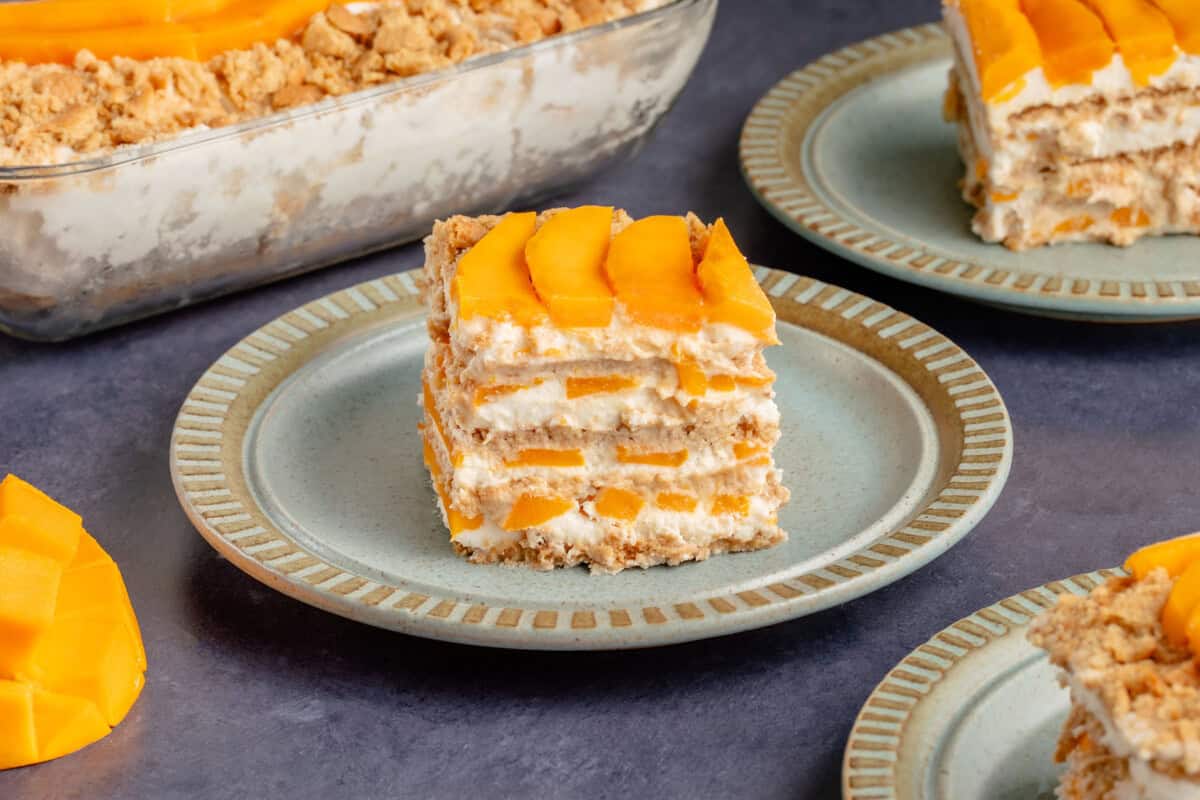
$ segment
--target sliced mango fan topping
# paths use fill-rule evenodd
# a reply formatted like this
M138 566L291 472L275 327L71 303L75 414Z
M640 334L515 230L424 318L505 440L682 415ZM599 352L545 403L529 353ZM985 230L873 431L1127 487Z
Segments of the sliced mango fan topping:
M110 733L125 717L143 689L147 661L138 624L119 570L111 558L83 528L81 517L29 484L10 474L0 484L0 770L54 759L85 747Z
M984 99L989 102L1005 102L1020 93L1030 72L1042 67L1047 81L1054 87L1090 83L1095 72L1111 64L1114 54L1120 54L1136 85L1145 86L1169 69L1181 53L1200 54L1200 0L947 0L947 4L959 8L969 32Z
M140 0L118 3L101 0L27 0L13 3L0 3L0 60L40 63L73 63L77 52L87 49L100 59L174 57L205 61L224 51L246 49L258 42L273 42L299 33L314 14L329 7L330 0Z
M723 323L740 328L769 344L777 343L774 310L722 219L713 225L701 259L695 262L688 221L678 216L653 216L636 221L613 236L614 209L610 207L586 206L557 213L537 228L536 213L510 213L461 257L450 291L461 318L485 317L530 327L547 322L563 328L607 328L618 302L634 323L684 333L699 331L706 323Z
M1162 621L1164 633L1170 642L1179 647L1188 647L1196 657L1200 659L1200 532L1148 545L1132 554L1125 563L1125 568L1136 580L1141 580L1157 569L1164 569L1175 582L1162 611Z

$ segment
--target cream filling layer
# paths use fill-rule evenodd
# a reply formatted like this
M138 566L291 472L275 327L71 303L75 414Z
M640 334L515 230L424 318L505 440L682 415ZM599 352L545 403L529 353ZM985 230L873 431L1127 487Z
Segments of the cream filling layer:
M463 424L470 428L486 428L498 432L520 431L549 426L580 428L595 431L688 423L695 419L695 412L688 410L686 405L695 399L700 409L728 410L728 415L752 418L768 425L778 424L779 412L770 395L759 389L749 390L740 387L722 393L711 389L705 396L695 397L680 391L669 393L655 387L637 388L614 392L604 392L568 399L566 381L551 379L474 407L473 413Z
M617 360L668 359L692 358L698 361L711 373L739 373L746 362L764 346L764 342L742 329L725 323L709 323L696 332L684 333L643 325L631 320L619 301L609 325L603 328L563 328L548 324L526 327L510 322L481 317L461 319L447 289L447 306L456 322L450 333L455 351L470 354L472 359L486 366L546 367L560 365L566 361L613 359Z
M618 460L614 449L608 445L580 448L586 464L576 467L542 466L507 466L502 460L491 455L486 448L459 452L460 462L453 470L453 479L456 485L476 491L507 484L513 481L534 477L560 477L585 479L591 476L628 476L632 478L647 478L664 475L682 481L698 475L705 475L737 467L757 483L763 482L772 468L766 464L756 465L749 463L769 454L769 450L745 459L745 463L734 455L732 445L689 447L687 458L679 467L625 463Z
M1154 769L1149 760L1152 754L1149 748L1153 734L1150 730L1141 731L1137 718L1130 714L1118 725L1099 697L1074 675L1067 674L1067 679L1074 701L1079 703L1099 721L1104 731L1103 743L1115 756L1128 760L1130 779L1117 789L1117 797L1129 800L1200 800L1200 783L1168 776ZM1183 759L1183 752L1168 754L1169 760Z
M1021 78L1022 88L1015 96L1000 102L984 102L978 70L965 20L956 8L948 5L945 9L946 25L966 71L964 91L969 119L980 156L988 162L990 172L999 183L1027 167L1036 154L1037 144L1012 135L1011 116L1027 109L1045 105L1060 107L1102 98L1107 103L1133 96L1149 88L1166 90L1200 87L1200 56L1181 52L1173 65L1164 74L1151 78L1148 87L1138 86L1120 54L1116 54L1108 66L1096 71L1090 84L1051 85L1040 66ZM1121 153L1158 149L1180 143L1190 144L1200 138L1200 108L1190 106L1159 120L1140 115L1116 130L1095 120L1074 125L1069 132L1073 148L1078 148L1085 157L1095 159L1112 157ZM1055 134L1051 125L1045 133Z
M748 514L741 516L733 514L713 515L707 512L708 503L703 500L694 512L672 512L647 505L633 523L588 516L578 510L570 511L535 528L524 531L506 531L492 520L485 520L482 526L474 530L461 532L454 538L455 542L471 549L487 550L508 545L529 536L542 543L576 546L599 545L608 536L615 535L627 541L663 536L695 546L706 546L718 540L750 541L762 530L776 527L775 515L779 506L761 497L751 497ZM585 509L594 516L594 508L590 502Z

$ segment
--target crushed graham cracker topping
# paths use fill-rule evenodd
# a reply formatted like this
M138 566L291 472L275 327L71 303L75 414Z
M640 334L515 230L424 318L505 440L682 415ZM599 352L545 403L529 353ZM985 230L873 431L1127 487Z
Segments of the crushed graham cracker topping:
M1166 638L1159 618L1174 582L1161 567L1139 582L1129 578L1114 578L1085 597L1063 596L1056 607L1039 617L1030 628L1029 640L1049 653L1051 662L1094 695L1106 709L1120 735L1132 745L1138 757L1150 762L1156 770L1174 777L1200 777L1200 676L1188 650L1173 646Z
M195 127L219 127L452 65L475 56L501 51L561 33L627 16L658 4L648 0L396 0L353 12L338 4L313 16L303 32L294 38L223 53L204 63L175 58L100 60L84 49L71 65L0 62L0 165L11 166L58 163L80 157L94 156L117 147L161 140Z

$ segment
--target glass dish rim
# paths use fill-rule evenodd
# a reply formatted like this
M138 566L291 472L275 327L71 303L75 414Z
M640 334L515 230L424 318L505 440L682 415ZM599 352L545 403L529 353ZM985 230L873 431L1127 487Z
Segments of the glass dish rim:
M344 95L326 98L316 103L295 109L287 109L224 126L187 131L166 139L141 145L126 146L98 155L60 163L11 166L0 165L0 181L19 182L83 174L156 158L180 150L188 149L317 116L329 111L353 108L391 94L446 81L512 59L561 47L668 16L679 9L705 4L716 4L719 0L668 0L663 5L622 18L545 38L536 42L468 59L457 64L363 89Z

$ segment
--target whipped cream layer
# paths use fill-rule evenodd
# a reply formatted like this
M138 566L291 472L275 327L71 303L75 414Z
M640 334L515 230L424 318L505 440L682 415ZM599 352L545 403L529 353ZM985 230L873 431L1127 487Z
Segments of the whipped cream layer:
M1074 702L1080 705L1099 722L1104 731L1103 743L1116 757L1128 760L1129 778L1116 787L1115 794L1119 800L1200 800L1200 781L1171 777L1155 769L1150 760L1154 755L1163 760L1183 760L1182 746L1173 759L1170 753L1155 753L1153 749L1153 732L1140 724L1136 715L1129 714L1116 720L1097 694L1090 689L1085 682L1087 675L1080 676L1064 674Z
M729 391L708 391L705 395L696 397L679 390L667 393L658 387L638 387L620 391L598 393L572 399L568 398L565 380L546 380L540 383L471 408L456 420L467 430L485 428L493 432L514 432L549 426L586 429L595 432L629 428L687 424L695 421L698 413L710 412L734 423L739 419L752 419L762 426L776 426L779 421L779 413L770 390L736 388Z
M526 327L510 322L480 317L458 321L450 330L451 345L456 354L468 359L468 370L516 366L533 369L557 366L568 361L669 359L693 359L707 371L735 373L746 370L766 343L741 328L721 323L708 323L697 331L684 333L640 324L630 318L622 304L617 302L611 323L605 328L562 328L548 324Z

